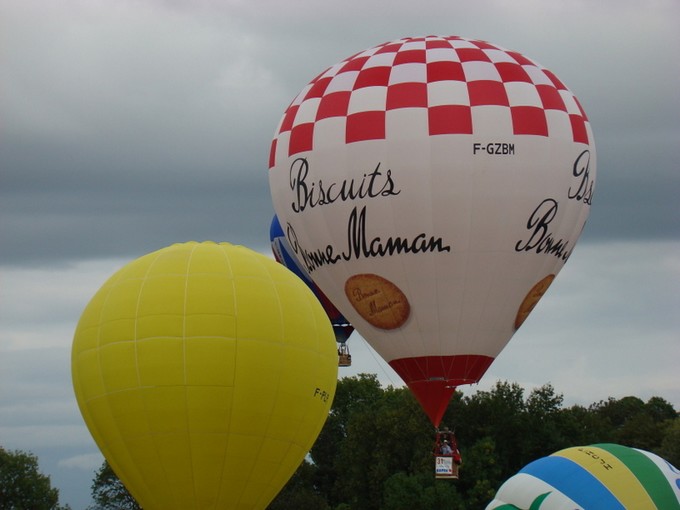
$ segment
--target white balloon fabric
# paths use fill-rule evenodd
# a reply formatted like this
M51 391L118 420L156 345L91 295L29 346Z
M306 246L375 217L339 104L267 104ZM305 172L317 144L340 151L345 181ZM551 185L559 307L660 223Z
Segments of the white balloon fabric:
M276 131L270 151L270 186L276 214L298 259L329 299L406 382L436 426L456 386L478 381L533 308L571 254L588 216L595 183L595 149L590 123L577 100L555 75L521 54L484 42L457 36L404 38L363 51L333 66L312 80L288 106Z

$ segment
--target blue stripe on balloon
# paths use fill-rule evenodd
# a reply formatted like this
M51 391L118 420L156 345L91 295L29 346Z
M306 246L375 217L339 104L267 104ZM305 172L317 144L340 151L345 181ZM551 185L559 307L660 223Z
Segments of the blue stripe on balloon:
M549 456L533 462L524 467L520 472L528 474L544 481L584 508L605 508L609 510L626 510L607 488L602 485L600 481L582 467L571 460L556 456Z
M308 286L312 286L312 279L300 266L297 261L294 254L290 250L290 245L287 243L283 229L277 216L274 214L270 228L270 240L272 244L272 250L282 258L281 263L305 282Z

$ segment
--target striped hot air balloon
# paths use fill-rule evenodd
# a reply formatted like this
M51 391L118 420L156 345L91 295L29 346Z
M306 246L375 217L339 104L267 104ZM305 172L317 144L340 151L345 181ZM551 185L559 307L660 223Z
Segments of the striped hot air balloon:
M570 447L530 463L502 485L486 510L580 510L675 510L680 509L680 471L662 458L650 452L614 444L597 444L589 446Z

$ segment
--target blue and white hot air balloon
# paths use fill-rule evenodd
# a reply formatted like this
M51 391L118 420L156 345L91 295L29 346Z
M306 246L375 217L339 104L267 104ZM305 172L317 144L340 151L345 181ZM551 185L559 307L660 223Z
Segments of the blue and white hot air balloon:
M350 323L314 282L295 256L290 244L286 238L278 217L274 215L270 228L270 238L272 251L275 259L299 277L313 292L326 312L332 325L338 346L339 366L351 366L351 356L346 342L355 329Z

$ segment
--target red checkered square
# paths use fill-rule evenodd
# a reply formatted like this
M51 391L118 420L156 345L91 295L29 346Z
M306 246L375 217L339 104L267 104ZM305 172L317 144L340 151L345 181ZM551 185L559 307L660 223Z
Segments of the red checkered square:
M325 118L334 117L343 117L347 115L348 111L348 106L351 95L350 91L341 91L337 92L331 93L322 97L317 111L316 118L317 121Z
M311 150L313 146L313 139L314 123L303 123L292 128L290 138L288 155L290 156L294 154Z
M409 63L426 63L426 49L412 49L410 50L400 51L396 56L394 61L394 65L397 65Z
M349 143L367 140L380 139L385 139L385 111L368 111L348 115L346 129L346 142Z
M312 98L320 98L324 96L325 91L332 79L329 75L328 77L325 77L317 79L310 88L305 96L304 101Z
M570 114L569 116L571 123L572 127L573 139L574 142L588 144L588 135L587 130L585 124L585 120L583 116Z
M509 106L509 103L506 91L503 83L489 80L480 80L478 81L473 81L468 83L468 87L470 98L470 106L492 105Z
M350 71L360 71L365 63L368 59L368 56L362 56L350 60L345 62L345 63L341 68L337 74Z
M388 84L392 68L383 66L381 67L373 67L362 70L357 77L354 86L355 90L363 87L380 86L387 86Z
M511 111L513 130L513 134L520 135L524 134L531 135L548 136L548 129L545 111L541 108L530 106L513 106Z
M445 61L439 61L435 62L427 63L427 82L429 83L437 81L465 81L465 77L462 65L460 62Z
M544 109L552 109L556 110L567 111L566 107L558 90L553 87L545 85L537 85L536 88L538 92L542 102Z
M450 43L446 38L442 39L438 38L434 39L429 37L426 41L426 49L429 50L440 48L451 50L452 48Z
M283 132L289 131L292 129L294 120L300 105L291 105L286 112L283 119L281 124L280 131Z
M507 62L501 62L495 64L497 70L503 82L526 82L531 83L531 80L529 76L521 65Z
M457 52L461 62L481 61L486 62L492 62L483 50L478 48L462 48L457 50Z
M428 108L429 128L429 135L456 134L473 134L471 109L469 106L459 105L443 105Z
M386 109L388 110L400 108L417 107L427 108L427 83L398 83L387 88L387 96Z

